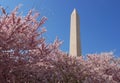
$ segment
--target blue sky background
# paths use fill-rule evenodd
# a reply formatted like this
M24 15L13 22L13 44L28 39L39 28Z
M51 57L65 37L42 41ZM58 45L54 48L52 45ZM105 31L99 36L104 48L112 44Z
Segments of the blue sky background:
M67 52L69 51L69 41L70 23L70 15L74 8L76 8L79 13L80 17L80 26L82 50L82 54L85 55L91 53L96 53L105 52L114 51L116 56L120 56L120 0L0 0L0 5L1 5L6 8L6 9L8 12L12 9L19 4L21 4L23 5L20 10L22 13L23 11L23 15L27 13L29 9L35 8L36 10L40 12L41 16L46 16L48 19L44 26L47 30L47 34L46 32L45 36L46 37L48 42L52 42L56 37L57 36L62 40L64 41L63 46L62 44L61 49Z

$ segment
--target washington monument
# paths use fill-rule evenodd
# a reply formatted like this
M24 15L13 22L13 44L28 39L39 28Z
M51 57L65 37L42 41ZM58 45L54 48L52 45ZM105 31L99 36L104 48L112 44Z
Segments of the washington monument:
M69 52L71 56L81 56L81 48L80 35L80 21L78 13L76 9L74 9L71 15L70 28L70 45Z

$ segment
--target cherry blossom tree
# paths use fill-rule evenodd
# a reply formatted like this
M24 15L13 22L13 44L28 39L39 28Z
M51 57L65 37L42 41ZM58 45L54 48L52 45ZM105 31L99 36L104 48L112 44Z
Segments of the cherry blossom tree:
M87 56L87 60L85 61L86 69L88 69L84 72L86 72L85 80L86 82L84 83L93 83L91 82L96 83L119 83L120 81L120 58L116 59L118 58L115 58L112 52L110 52L108 53L94 54L90 54Z
M108 53L94 54L88 54L85 60L82 56L78 57L73 57L66 53L60 50L59 47L62 43L57 37L53 43L46 43L46 40L42 34L47 31L45 30L47 29L42 28L42 24L44 24L47 19L46 17L42 17L39 21L38 19L39 15L40 14L32 10L30 10L26 16L22 16L18 11L19 7L17 7L10 13L8 15L3 7L0 8L2 12L0 16L0 83L119 83L120 81L120 58L116 58L114 57L112 52Z
M33 64L34 64L39 61L39 54L41 57L45 57L41 55L43 55L44 53L48 53L51 52L52 48L48 50L47 47L47 45L45 45L45 40L43 36L42 38L42 34L47 30L40 28L40 26L45 23L46 17L42 17L39 22L36 20L39 15L39 13L33 13L33 12L31 9L26 16L21 16L18 12L19 7L17 7L9 14L6 13L5 9L1 7L2 13L0 17L0 81L3 83L11 82L12 83L11 80L15 79L14 78L13 74L14 70L19 69L24 69L24 67L31 66ZM38 33L38 31L39 27L40 29ZM32 53L36 52L35 53L35 54Z

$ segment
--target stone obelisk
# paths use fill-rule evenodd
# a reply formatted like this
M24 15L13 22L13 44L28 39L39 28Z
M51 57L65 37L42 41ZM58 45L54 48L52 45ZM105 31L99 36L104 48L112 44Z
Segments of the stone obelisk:
M81 44L80 39L80 23L79 16L76 9L74 9L71 15L71 19L70 28L70 45L69 52L71 56L76 56L74 57L78 56L81 56L81 46L80 42Z

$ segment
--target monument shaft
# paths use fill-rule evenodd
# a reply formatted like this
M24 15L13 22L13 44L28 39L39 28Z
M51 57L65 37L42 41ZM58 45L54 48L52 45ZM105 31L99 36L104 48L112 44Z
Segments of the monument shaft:
M80 38L80 22L78 13L77 13L76 9L74 9L71 15L71 19L70 32L70 48L69 52L70 50L70 55L73 56L80 56L81 55L81 51Z

